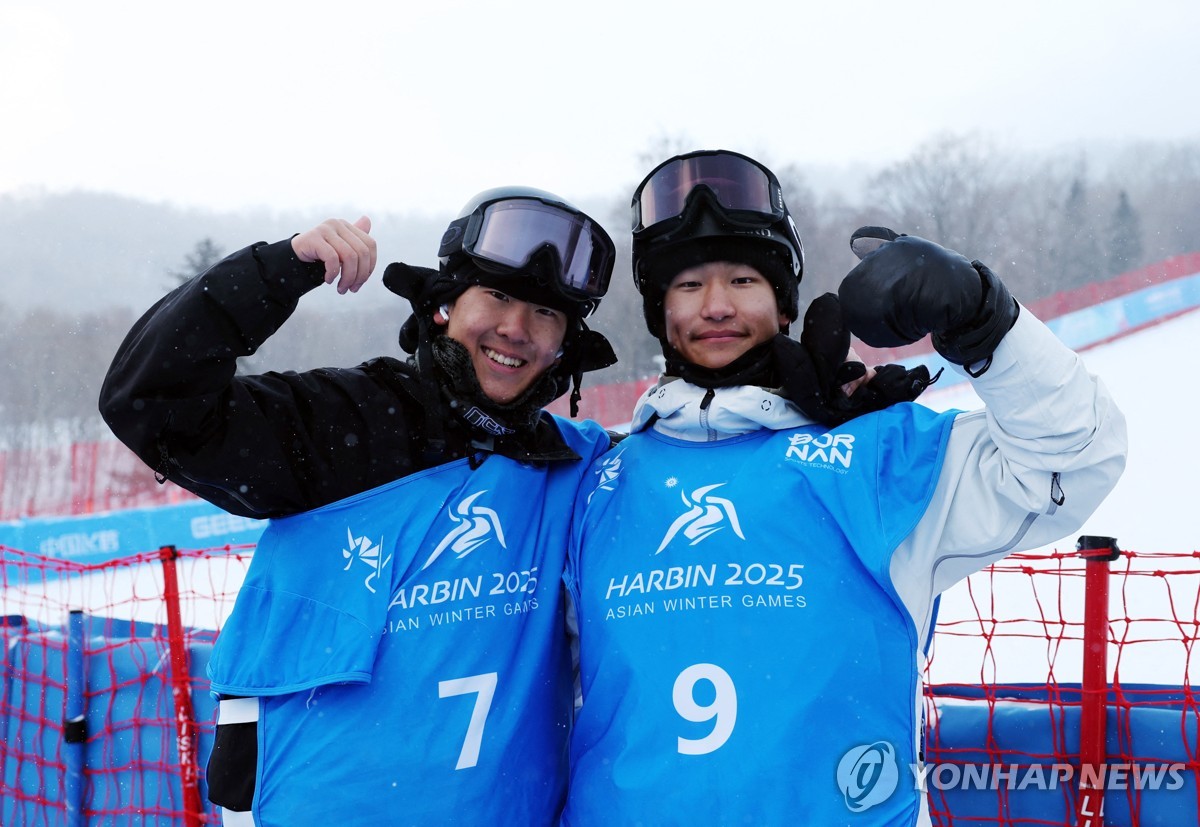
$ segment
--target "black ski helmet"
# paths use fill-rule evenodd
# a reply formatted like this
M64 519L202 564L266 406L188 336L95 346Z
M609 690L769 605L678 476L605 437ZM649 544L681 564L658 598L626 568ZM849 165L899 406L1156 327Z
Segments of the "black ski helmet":
M645 319L651 333L662 340L665 336L663 301L668 283L683 269L714 261L727 261L751 265L773 284L780 312L793 321L798 317L798 286L803 276L804 256L801 238L784 200L780 182L771 170L748 156L726 150L702 150L675 156L656 166L637 187L632 200L633 224L632 258L635 285L642 296Z
M510 186L488 189L469 199L444 233L438 251L441 277L467 285L478 283L498 286L500 281L512 288L511 295L558 309L571 315L585 317L595 310L608 287L615 259L614 243L601 226L569 202L551 193L530 187Z

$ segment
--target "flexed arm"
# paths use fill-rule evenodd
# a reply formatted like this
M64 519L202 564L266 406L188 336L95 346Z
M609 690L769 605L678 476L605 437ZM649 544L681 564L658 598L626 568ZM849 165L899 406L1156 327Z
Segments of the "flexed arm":
M1089 373L1081 359L1026 309L1018 306L997 276L987 267L923 239L863 228L877 242L841 285L843 302L857 302L847 313L852 330L869 343L896 344L932 332L936 348L967 377L986 408L958 415L951 430L935 491L922 519L895 551L890 569L893 581L921 630L932 598L957 581L1012 552L1051 543L1078 530L1116 484L1124 468L1127 445L1125 420L1101 380Z
M283 242L256 244L231 255L162 298L135 325L118 350L104 382L99 401L100 411L114 433L163 479L169 479L232 512L254 517L294 512L334 498L350 484L347 478L370 466L370 459L356 454L365 450L364 403L380 391L361 370L333 369L236 377L237 359L254 353L293 314L302 295L339 277L339 292L355 292L369 276L377 255L366 217L354 223L333 219Z

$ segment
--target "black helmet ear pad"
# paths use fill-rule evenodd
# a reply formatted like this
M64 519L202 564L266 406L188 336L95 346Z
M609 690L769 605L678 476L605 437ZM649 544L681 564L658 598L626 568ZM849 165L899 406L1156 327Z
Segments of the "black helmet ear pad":
M579 361L579 370L584 373L605 368L617 363L618 359L612 346L605 336L597 331L592 330L581 323L581 329L578 335L578 341L575 345L580 352Z
M445 270L413 266L399 262L388 265L384 272L383 283L392 292L409 300L415 312L419 314L431 314L439 306L453 301L471 286L472 281L465 277L456 279L445 274Z
M394 262L386 267L383 277L383 285L392 292L405 298L415 305L423 300L440 273L437 269L413 266L399 262Z
M568 331L563 344L564 352L558 363L549 369L548 374L555 382L555 399L571 389L570 406L570 417L578 416L578 404L581 398L580 385L584 373L614 365L617 361L616 355L607 339L601 334L588 328L582 319L577 319Z
M438 269L418 267L398 262L387 265L382 282L390 291L407 299L412 306L413 312L400 328L399 343L404 352L415 353L423 337L427 335L422 330L422 318L431 326L433 312L441 305L452 301L470 286L465 282L456 282L442 277Z
M420 329L420 325L416 313L410 315L400 328L399 335L399 343L403 351L410 354L415 354L421 338Z

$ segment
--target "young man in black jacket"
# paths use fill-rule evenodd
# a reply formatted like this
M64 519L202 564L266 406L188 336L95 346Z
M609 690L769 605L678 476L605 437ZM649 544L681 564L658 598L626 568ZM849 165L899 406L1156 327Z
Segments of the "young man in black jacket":
M112 429L156 473L236 515L271 519L209 665L213 688L222 698L217 740L208 775L210 799L223 807L226 824L554 823L565 795L566 743L572 696L559 587L571 507L582 473L611 443L604 429L551 416L542 408L572 387L573 414L582 373L616 361L608 342L583 323L605 292L613 265L613 244L600 225L556 195L512 186L482 193L470 200L442 238L438 270L392 264L383 283L414 306L399 338L411 359L379 357L356 367L236 376L236 358L252 354L290 317L302 296L325 282L355 293L375 268L377 254L368 219L328 221L287 241L248 246L170 293L144 314L120 347L103 386L99 408Z

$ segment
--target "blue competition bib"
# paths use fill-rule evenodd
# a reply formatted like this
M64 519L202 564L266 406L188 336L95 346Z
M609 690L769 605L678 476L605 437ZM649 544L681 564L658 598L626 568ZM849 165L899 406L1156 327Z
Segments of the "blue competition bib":
M818 427L752 434L714 443L684 442L648 432L629 437L594 465L591 485L582 494L566 580L578 607L583 702L572 737L570 791L563 823L576 827L605 824L912 825L919 802L908 766L916 761L918 730L917 632L888 575L892 552L920 519L935 486L952 417L904 404L829 431Z
M584 461L528 466L493 454L473 472L465 460L434 468L308 513L273 521L263 534L232 616L218 639L210 668L214 692L260 696L259 763L254 809L259 825L422 825L455 824L537 825L555 823L565 793L566 747L572 700L572 676L561 602L561 576L573 503L588 462L608 445L608 435L593 423L580 426L560 420L560 431Z

